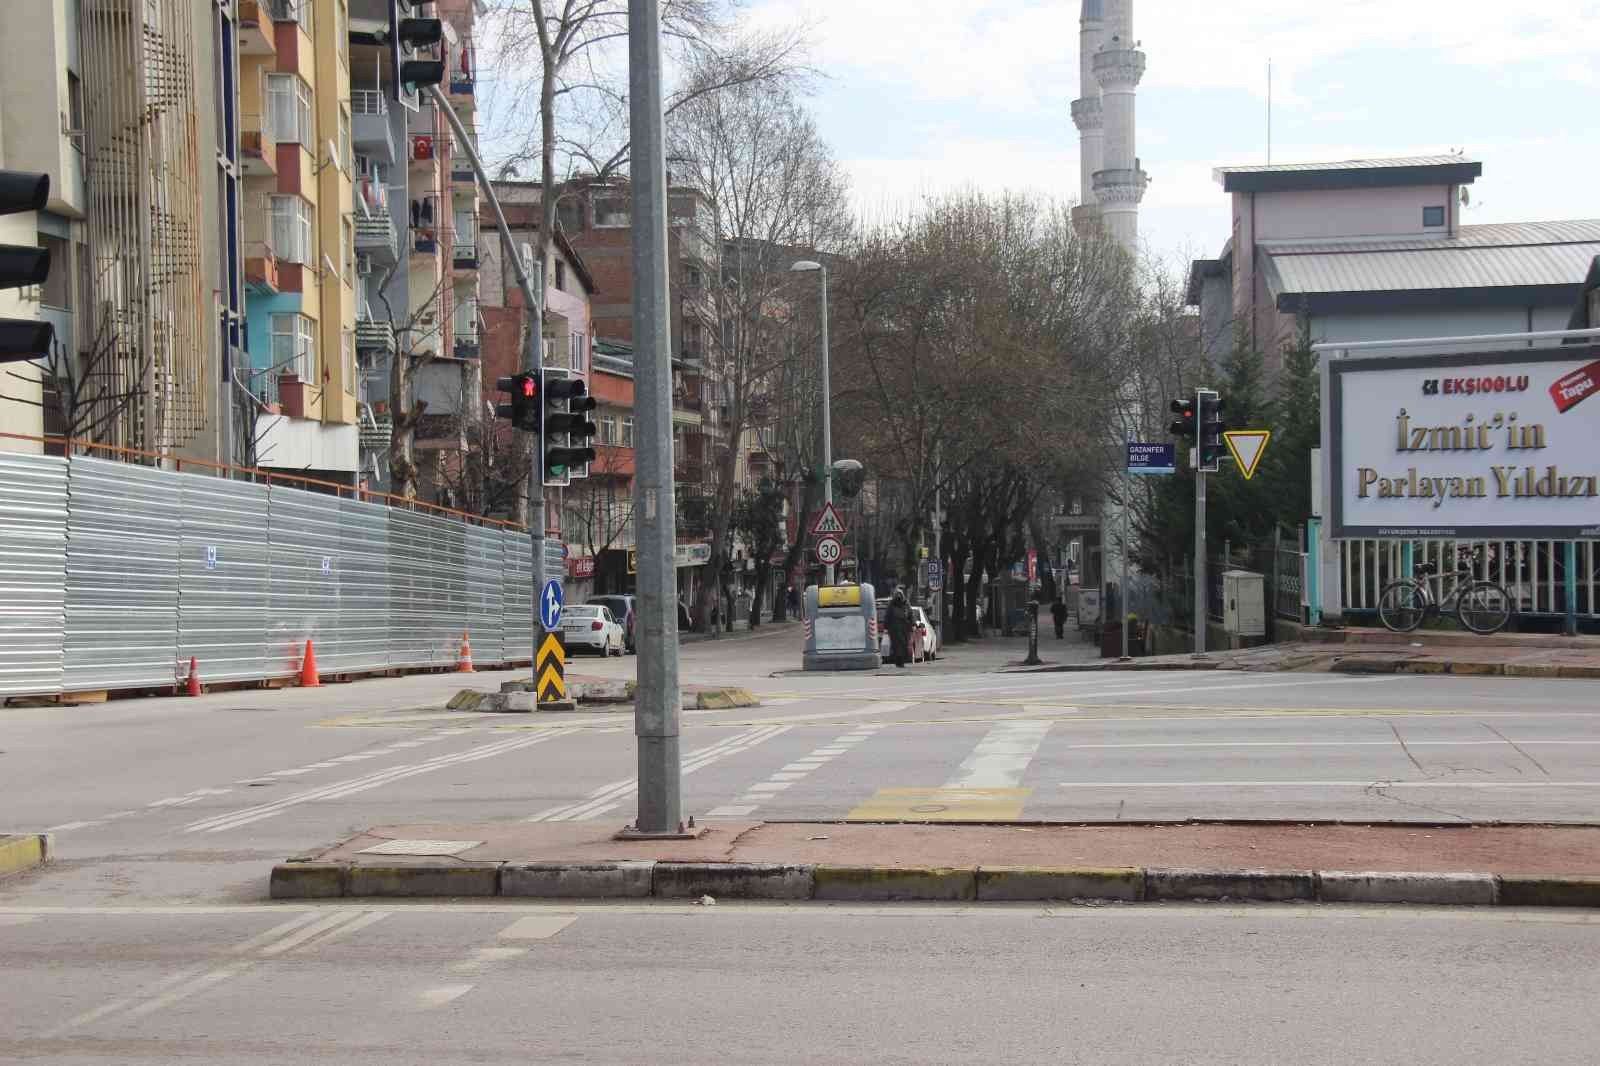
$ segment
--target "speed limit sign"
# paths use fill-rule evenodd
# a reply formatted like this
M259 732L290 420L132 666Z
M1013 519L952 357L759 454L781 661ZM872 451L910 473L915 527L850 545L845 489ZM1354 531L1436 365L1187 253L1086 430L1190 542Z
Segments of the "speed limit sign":
M823 564L831 565L837 563L842 556L842 545L838 539L831 537L822 537L817 542L815 550L817 557Z

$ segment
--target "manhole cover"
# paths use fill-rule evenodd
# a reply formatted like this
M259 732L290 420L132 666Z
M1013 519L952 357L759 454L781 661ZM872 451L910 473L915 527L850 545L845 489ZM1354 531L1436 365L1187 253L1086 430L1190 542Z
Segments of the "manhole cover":
M945 811L949 809L947 805L939 804L924 804L911 807L910 810L914 813L936 813Z
M390 840L363 850L359 854L377 854L415 856L446 855L453 856L480 845L482 841L473 840L463 841L441 840Z

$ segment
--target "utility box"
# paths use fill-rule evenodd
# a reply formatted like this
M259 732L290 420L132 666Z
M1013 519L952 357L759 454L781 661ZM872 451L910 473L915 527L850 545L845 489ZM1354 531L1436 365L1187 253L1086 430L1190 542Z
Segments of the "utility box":
M1265 637L1264 575L1258 573L1240 570L1230 570L1223 573L1224 627L1229 634L1242 637Z
M804 601L804 623L805 639L802 664L804 670L869 670L878 668L882 661L878 649L876 598L872 584L822 587L811 586L806 589Z

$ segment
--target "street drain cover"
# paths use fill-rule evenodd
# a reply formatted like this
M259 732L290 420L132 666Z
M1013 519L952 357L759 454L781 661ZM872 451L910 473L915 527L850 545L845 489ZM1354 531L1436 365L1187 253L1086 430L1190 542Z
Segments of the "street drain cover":
M483 841L419 840L408 840L401 839L388 841L362 850L359 854L374 854L416 856L445 855L453 856L480 845Z

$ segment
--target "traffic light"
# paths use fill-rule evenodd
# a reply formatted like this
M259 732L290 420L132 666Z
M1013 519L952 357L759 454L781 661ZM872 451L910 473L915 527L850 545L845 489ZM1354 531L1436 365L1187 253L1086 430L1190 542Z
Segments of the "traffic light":
M22 319L0 319L0 363L35 359L48 354L54 338L53 326L46 322ZM50 274L50 252L46 249L29 246L0 245L0 290L44 284ZM47 205L49 188L49 176L41 173L0 170L0 215L39 211Z
M539 434L542 409L538 374L534 373L521 373L516 375L498 378L496 382L496 389L512 396L512 403L496 405L496 417L510 420L515 429Z
M401 17L401 7L411 11L413 0L389 0L389 46L391 61L395 76L394 96L397 101L402 101L423 87L440 84L444 75L444 65L441 60L411 58L417 48L439 45L444 35L441 19Z
M1201 389L1197 391L1199 440L1199 468L1209 473L1217 472L1225 447L1222 436L1225 426L1222 416L1225 401L1213 390Z
M1190 439L1197 435L1197 413L1195 400L1185 399L1172 399L1169 406L1172 413L1177 416L1169 425L1169 434Z
M596 451L588 442L597 432L597 425L585 416L596 408L596 400L588 395L585 381L569 369L547 367L542 369L543 383L542 395L543 403L540 450L543 458L544 485L549 486L564 486L570 483L575 467L585 467L581 476L587 476L586 466L596 458Z

